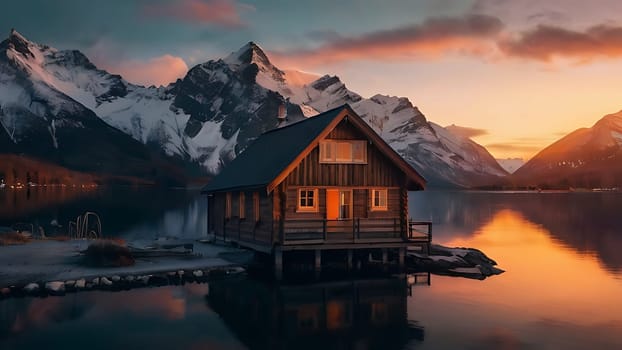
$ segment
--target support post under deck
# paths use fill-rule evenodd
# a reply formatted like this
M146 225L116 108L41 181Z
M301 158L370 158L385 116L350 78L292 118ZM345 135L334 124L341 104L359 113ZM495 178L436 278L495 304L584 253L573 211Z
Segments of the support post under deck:
M321 272L321 251L320 249L316 249L315 252L315 261L314 266L316 274L317 273Z
M278 247L276 247L273 252L274 258L274 268L275 276L276 280L280 281L283 277L283 254L282 250Z
M347 252L347 268L348 270L352 270L353 266L353 251L352 249L348 249Z
M400 248L399 249L399 268L402 272L405 266L405 260L406 248L404 247Z

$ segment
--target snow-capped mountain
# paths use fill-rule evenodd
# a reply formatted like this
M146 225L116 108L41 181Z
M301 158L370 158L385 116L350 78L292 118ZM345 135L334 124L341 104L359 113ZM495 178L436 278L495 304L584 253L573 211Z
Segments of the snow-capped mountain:
M84 55L77 51L61 51L31 42L13 30L8 38L0 43L0 144L3 152L18 153L44 159L77 170L107 172L117 175L131 175L152 179L167 171L162 159L156 157L142 144L104 122L91 109L104 102L126 95L127 89L121 78L97 69ZM153 171L156 163L164 166Z
M279 91L291 101L302 106L304 111L314 110L319 113L347 103L380 135L401 155L418 170L419 170L432 185L455 185L467 187L483 185L496 181L507 174L484 147L467 138L453 133L449 130L427 120L417 107L404 97L396 97L377 94L369 99L349 90L338 77L325 75L307 85L285 89L279 86Z
M533 185L592 188L605 187L622 187L622 111L607 115L594 124L591 128L582 128L574 131L544 149L513 174L518 182Z
M14 31L1 49L8 55L0 64L0 97L2 126L6 134L0 133L0 145L20 143L30 131L26 119L41 123L38 136L55 141L60 124L78 129L82 117L100 125L107 130L119 130L152 149L195 165L212 174L216 173L260 134L275 127L299 120L347 103L358 113L397 151L428 179L431 184L467 186L482 185L507 174L483 147L426 120L425 116L406 98L376 95L368 99L349 91L337 76L319 76L275 67L260 47L251 42L223 59L211 60L191 68L185 77L165 87L142 87L127 82L121 77L98 69L79 51L62 51L30 42ZM287 116L285 120L276 118L279 114ZM47 149L59 146L52 144L43 147Z

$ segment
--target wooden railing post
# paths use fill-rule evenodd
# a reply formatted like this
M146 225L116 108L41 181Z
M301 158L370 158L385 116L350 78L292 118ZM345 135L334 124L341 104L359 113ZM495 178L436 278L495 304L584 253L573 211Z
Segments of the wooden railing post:
M285 242L284 235L284 228L285 224L283 219L280 215L279 218L278 231L279 243L283 244Z
M222 234L223 238L223 242L226 242L226 235L227 219L225 218L223 218L223 229Z
M360 239L360 218L361 217L357 218L357 238Z
M323 232L322 230L323 236L323 240L326 241L327 237L327 219L323 219L322 221L323 225Z
M431 244L432 241L432 222L429 222L428 225L428 239Z

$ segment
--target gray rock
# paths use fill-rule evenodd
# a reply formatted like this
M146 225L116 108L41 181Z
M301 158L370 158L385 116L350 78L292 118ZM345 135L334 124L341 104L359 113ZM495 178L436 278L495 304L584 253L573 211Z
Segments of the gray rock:
M136 278L132 275L127 275L129 276L125 276L125 280L128 282L130 282L130 283L135 281Z
M74 280L69 280L65 281L65 286L68 287L74 287L76 285L76 281Z
M114 283L106 277L101 277L100 280L100 284L104 286L110 286Z
M192 271L194 272L192 273L194 277L199 278L203 277L203 271L201 270L194 270L196 271Z
M28 294L33 294L37 293L40 289L40 288L39 284L35 283L30 283L24 287L23 290Z
M100 283L100 278L98 277L96 278L94 278L91 282L93 286L98 286Z
M85 279L78 279L75 284L76 289L85 289L86 287L86 283Z
M63 295L65 292L65 286L64 282L56 281L51 281L53 282L48 282L45 284L45 288L48 292L49 293L53 295Z
M115 275L111 277L112 282L116 283L120 281L121 279L121 277L117 275Z

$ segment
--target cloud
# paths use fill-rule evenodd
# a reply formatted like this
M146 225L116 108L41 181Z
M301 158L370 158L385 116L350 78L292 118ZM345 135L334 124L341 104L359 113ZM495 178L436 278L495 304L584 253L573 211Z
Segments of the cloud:
M298 64L311 65L364 59L369 60L405 60L423 57L431 57L450 52L456 53L484 55L494 48L494 38L503 30L503 23L497 18L484 15L469 15L462 17L446 17L430 18L419 24L404 26L387 30L375 31L356 37L322 36L325 42L315 49L301 49L274 53L276 61L287 61Z
M534 29L524 32L513 38L505 39L499 42L499 47L505 55L543 61L552 61L555 57L576 59L580 61L587 61L602 57L622 57L622 26L602 25L593 26L583 31L575 31L555 26L539 25Z
M479 136L487 135L488 131L484 129L473 128L469 127L458 126L458 125L453 124L448 126L444 127L452 133L466 138L471 138Z
M156 17L169 18L185 22L208 24L213 24L229 28L241 28L246 26L240 16L239 9L255 9L250 5L242 4L238 4L233 0L180 0L182 1L167 3L148 3L144 5L143 10L144 14L151 17Z
M508 143L498 143L486 144L485 147L488 150L492 152L496 151L501 152L507 153L511 152L518 153L535 153L543 149L543 145L539 145L524 143L514 143L510 142Z
M184 76L188 72L188 67L184 60L179 57L166 54L165 55L145 60L127 60L119 62L104 62L98 63L111 73L119 74L125 79L133 83L144 85L167 85L175 80Z

